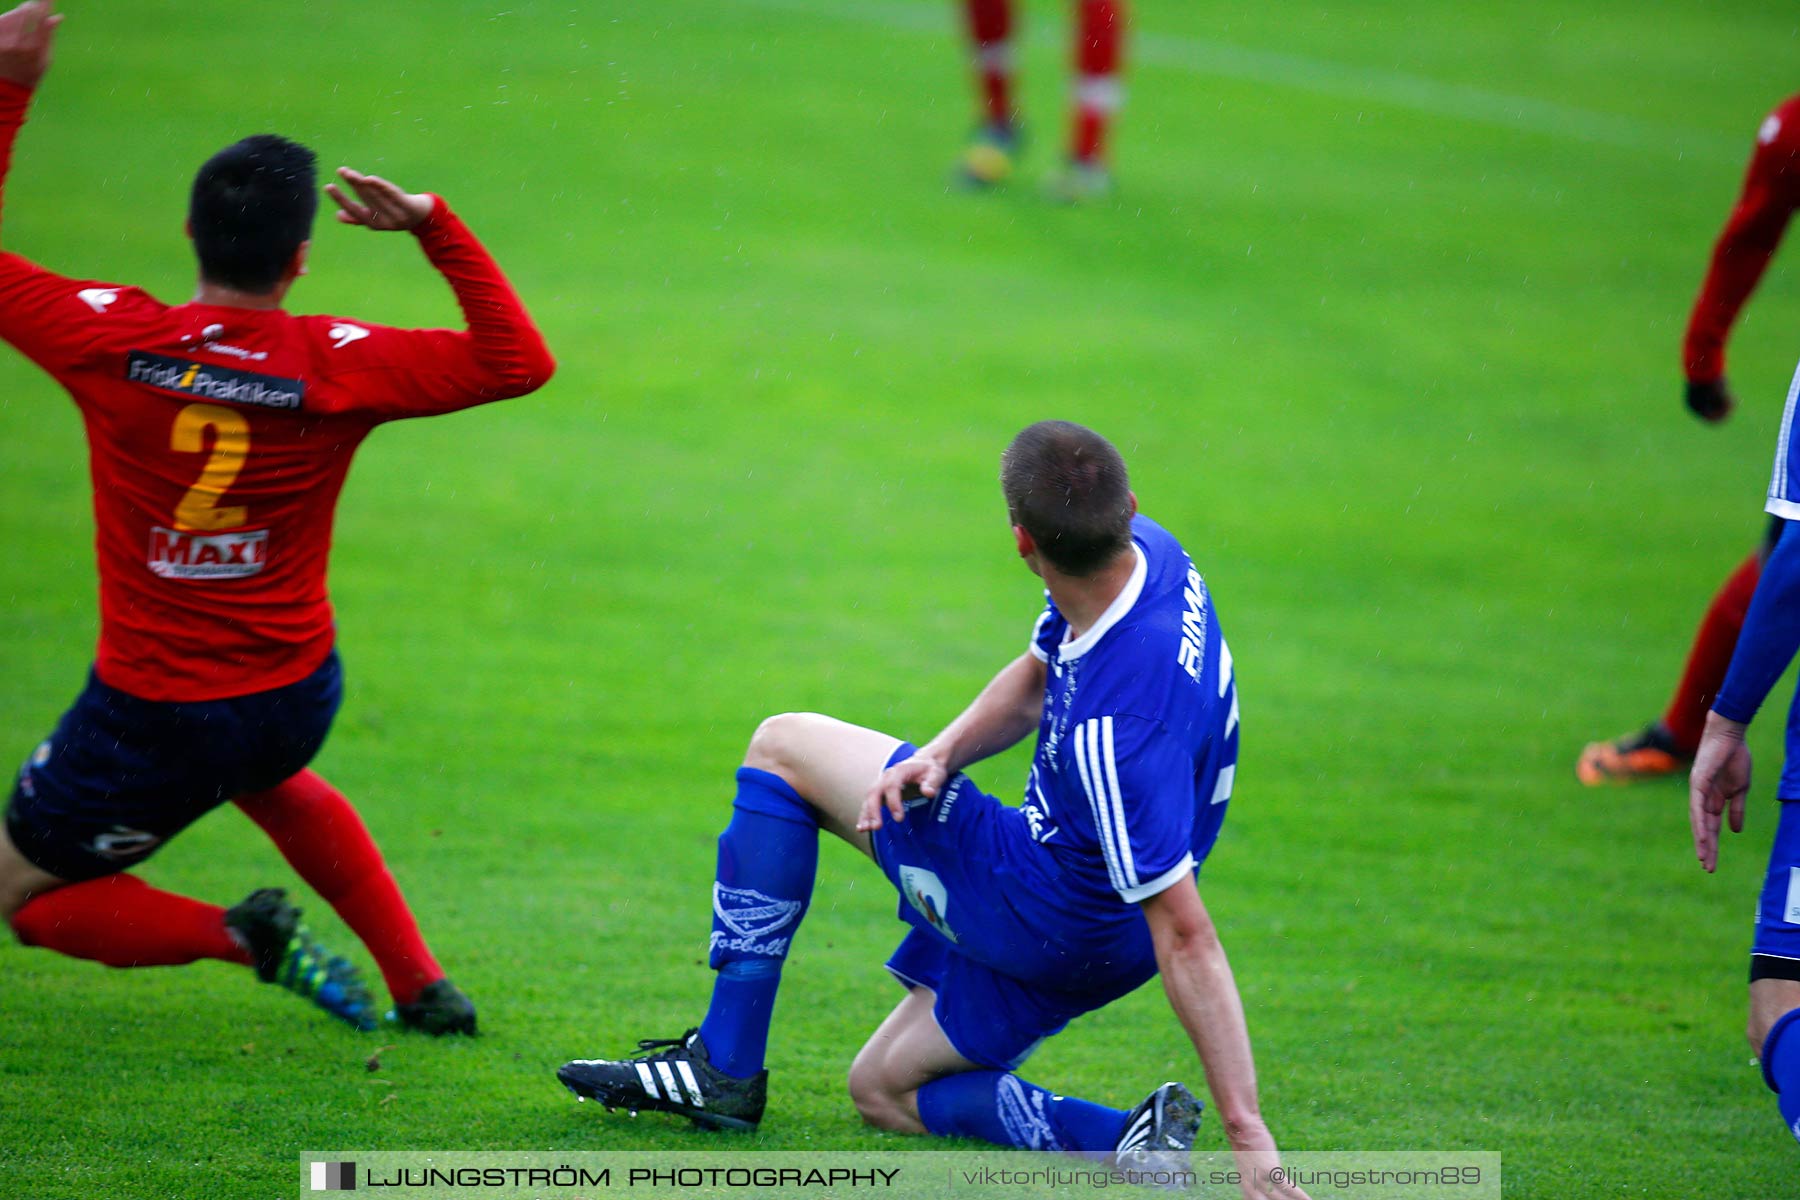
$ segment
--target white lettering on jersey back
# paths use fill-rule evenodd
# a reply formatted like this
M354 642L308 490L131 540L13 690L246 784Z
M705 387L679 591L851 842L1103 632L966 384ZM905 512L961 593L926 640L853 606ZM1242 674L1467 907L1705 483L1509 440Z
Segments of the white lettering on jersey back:
M1065 664L1059 658L1052 663L1055 670L1055 681L1046 686L1046 702L1052 714L1048 729L1042 736L1043 751L1046 759L1054 764L1057 760L1080 684L1079 678L1083 660L1079 659Z
M352 343L369 337L371 333L368 329L345 322L339 322L330 327L329 334L333 341L335 349L341 349Z
M1038 764L1034 762L1031 768L1027 788L1027 797L1020 809L1027 820L1031 839L1040 843L1048 843L1059 831L1059 827L1051 823L1048 816L1049 804L1041 789Z
M269 356L267 351L255 351L222 342L210 342L204 347L210 352L248 361L262 361L267 360Z
M109 306L117 301L119 294L116 289L102 288L86 288L78 291L77 297L96 313L104 314Z
M1203 584L1200 574L1190 564L1184 593L1185 609L1182 616L1182 640L1178 652L1178 662L1191 678L1198 682L1204 663L1204 651L1207 629L1207 617L1203 603Z
M1790 875L1784 919L1787 923L1800 925L1800 867L1790 868Z

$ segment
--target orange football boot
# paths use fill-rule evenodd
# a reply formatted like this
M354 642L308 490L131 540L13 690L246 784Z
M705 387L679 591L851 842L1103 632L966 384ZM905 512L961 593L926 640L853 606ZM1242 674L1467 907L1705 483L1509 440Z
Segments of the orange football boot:
M1590 743L1582 751L1576 765L1577 777L1586 786L1617 785L1687 773L1694 757L1677 746L1666 728L1659 722L1654 722L1639 731L1607 742Z

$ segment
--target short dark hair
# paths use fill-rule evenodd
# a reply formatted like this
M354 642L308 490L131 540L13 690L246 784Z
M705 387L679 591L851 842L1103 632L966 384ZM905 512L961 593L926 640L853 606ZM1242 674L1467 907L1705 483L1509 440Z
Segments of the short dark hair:
M304 146L273 134L258 134L229 145L208 159L197 172L190 197L189 224L202 276L209 281L243 290L260 292L274 289L299 246L309 238L318 203L315 154Z
M1130 544L1133 509L1126 466L1116 448L1097 432L1067 421L1040 421L1019 432L1002 456L1001 480L1010 518L1029 533L1041 554L1060 571L1073 576L1085 576L1102 568Z

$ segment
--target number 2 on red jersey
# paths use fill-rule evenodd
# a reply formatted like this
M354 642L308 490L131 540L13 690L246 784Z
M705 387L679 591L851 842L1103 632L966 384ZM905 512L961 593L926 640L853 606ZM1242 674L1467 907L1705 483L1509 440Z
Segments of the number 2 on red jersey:
M203 453L206 430L215 432L211 451L197 479L175 507L172 524L175 530L209 532L247 524L249 510L244 506L218 507L218 503L240 473L250 447L250 422L240 413L218 405L190 404L179 411L171 431L170 449L183 453Z
M193 403L179 410L171 428L169 448L179 454L206 454L198 476L176 504L168 527L152 526L146 567L155 575L167 579L214 581L244 578L261 573L267 563L269 530L243 530L250 518L248 506L219 504L243 470L251 445L250 423L242 413L220 405Z

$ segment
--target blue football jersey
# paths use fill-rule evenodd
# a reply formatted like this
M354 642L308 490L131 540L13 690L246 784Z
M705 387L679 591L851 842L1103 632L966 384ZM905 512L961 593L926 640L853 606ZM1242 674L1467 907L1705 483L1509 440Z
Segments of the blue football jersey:
M1205 583L1176 538L1141 514L1131 525L1137 564L1123 591L1090 629L1072 640L1067 619L1048 601L1031 640L1030 652L1047 665L1043 712L1023 810L1035 841L1055 853L1069 883L1103 902L1112 894L1134 904L1165 890L1199 864L1210 849L1233 785L1238 745L1238 705L1232 661Z

